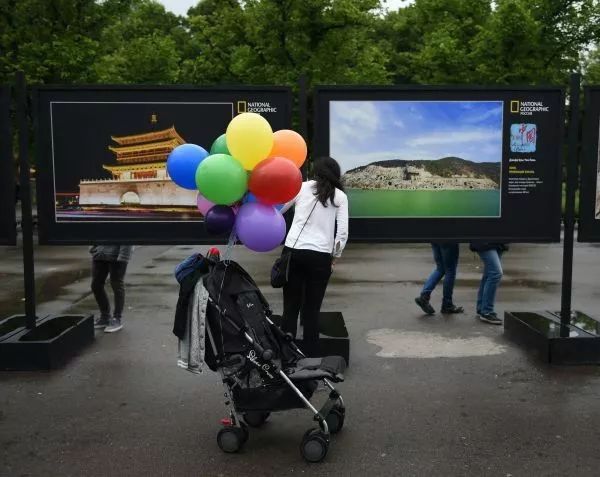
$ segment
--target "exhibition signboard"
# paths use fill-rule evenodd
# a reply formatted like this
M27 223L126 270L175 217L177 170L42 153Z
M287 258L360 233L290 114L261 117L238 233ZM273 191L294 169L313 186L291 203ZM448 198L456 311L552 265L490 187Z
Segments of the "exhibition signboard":
M197 191L182 189L169 179L166 167L167 157L174 147L186 143L197 144L209 150L214 140L225 132L227 125L235 115L245 112L261 113L269 122L274 131L291 127L292 91L284 87L195 88L187 87L124 87L41 87L36 90L36 129L38 169L38 198L40 242L50 244L99 243L154 243L158 244L211 243L216 239L207 235L203 223L203 217L196 207Z
M559 88L492 88L412 87L319 87L316 91L314 156L329 155L340 162L350 203L351 239L357 241L409 242L438 240L469 241L477 240L523 242L559 241L561 217L561 151L564 125L563 118L564 92Z

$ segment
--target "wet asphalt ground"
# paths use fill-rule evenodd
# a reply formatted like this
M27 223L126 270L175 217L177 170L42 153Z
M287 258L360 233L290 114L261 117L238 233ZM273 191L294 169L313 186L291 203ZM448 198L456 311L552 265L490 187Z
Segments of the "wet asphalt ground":
M339 385L348 407L345 429L334 438L325 463L309 465L302 461L298 448L303 432L313 426L310 414L301 410L273 415L265 428L253 431L241 454L225 455L217 447L215 437L224 414L223 389L214 373L195 376L176 367L177 342L171 332L177 287L172 275L173 267L194 249L187 247L140 247L127 277L127 303L124 329L115 335L97 334L96 342L63 369L49 373L0 373L0 476L265 476L278 475L419 476L591 476L600 475L600 367L548 367L503 338L502 328L477 322L473 305L480 271L478 259L463 246L455 298L468 312L459 316L424 317L413 301L431 267L430 250L425 246L351 246L336 269L323 309L343 311L351 337L351 363L346 382ZM561 249L559 245L515 245L504 259L505 275L498 297L498 310L528 311L560 308ZM93 312L95 303L89 293L89 259L83 247L41 248L37 250L39 314L63 311ZM575 253L574 304L578 309L600 317L600 247L578 246ZM20 260L16 249L0 248L0 308L6 316L22 307ZM275 311L281 310L281 294L266 285L274 255L251 254L240 248L234 254L262 286ZM441 290L434 295L433 304L439 308ZM315 400L324 399L326 393L316 393Z

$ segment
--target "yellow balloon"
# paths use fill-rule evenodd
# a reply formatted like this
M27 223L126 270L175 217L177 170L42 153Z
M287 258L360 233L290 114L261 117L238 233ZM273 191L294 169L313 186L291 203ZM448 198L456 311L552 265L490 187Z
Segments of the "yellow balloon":
M258 163L267 158L273 147L273 132L271 127L267 120L260 115L255 113L242 113L231 120L227 128L226 135L226 139L227 147L231 155L241 163L246 170L251 171Z

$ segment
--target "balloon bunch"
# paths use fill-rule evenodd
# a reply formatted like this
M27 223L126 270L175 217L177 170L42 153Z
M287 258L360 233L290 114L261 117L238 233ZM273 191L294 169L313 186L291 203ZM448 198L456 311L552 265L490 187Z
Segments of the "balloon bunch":
M209 152L196 144L183 144L172 150L167 161L167 171L171 179L181 187L193 190L198 189L197 206L204 217L207 231L212 234L220 235L230 233L233 229L240 241L251 250L259 252L269 251L279 246L285 237L286 225L280 209L300 191L302 180L300 169L307 157L307 146L302 136L291 130L273 131L267 120L257 113L243 113L232 119L225 133L215 140Z

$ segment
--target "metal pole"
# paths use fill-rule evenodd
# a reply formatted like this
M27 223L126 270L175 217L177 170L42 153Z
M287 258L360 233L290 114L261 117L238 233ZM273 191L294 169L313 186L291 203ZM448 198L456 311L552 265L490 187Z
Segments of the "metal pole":
M27 86L23 72L16 72L17 111L17 123L19 142L20 186L20 193L22 216L23 254L24 276L25 304L26 326L29 330L35 328L36 324L35 282L34 265L33 234L32 205L31 200L29 158L29 127L27 119Z
M578 144L580 105L580 85L581 75L577 73L570 76L570 108L568 138L567 169L566 199L564 217L564 237L561 306L561 336L568 336L568 329L571 319L572 287L574 236L575 214L575 199L578 180Z
M300 77L298 81L299 92L298 99L299 123L299 133L309 145L308 130L308 107L307 100L308 102L307 93L307 77L304 72ZM307 179L308 165L306 162L302 168L303 179Z
M298 83L299 87L299 94L298 98L299 104L299 132L308 144L308 123L307 100L307 79L306 74L302 74L299 79Z

